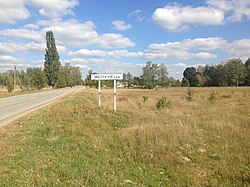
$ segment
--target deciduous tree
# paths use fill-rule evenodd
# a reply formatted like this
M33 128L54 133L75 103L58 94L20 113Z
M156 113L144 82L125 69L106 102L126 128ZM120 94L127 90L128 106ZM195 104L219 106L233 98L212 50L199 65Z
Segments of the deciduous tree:
M231 59L224 65L225 71L225 76L228 86L236 86L243 85L245 80L246 74L246 70L245 66L242 61L242 60L238 58L239 59Z
M45 75L46 75L48 81L48 85L54 87L56 87L57 82L59 78L59 72L61 64L59 60L59 55L57 51L55 39L52 31L47 31L46 34L46 46L47 46L46 50L44 66Z
M143 72L142 77L141 75L142 81L142 83L145 88L151 89L155 87L156 85L156 79L157 75L156 74L158 67L158 65L156 64L154 64L150 61L149 60L146 64L146 66L142 68Z
M189 67L185 69L183 73L183 77L187 79L191 87L197 86L195 85L196 77L196 69L193 67Z
M163 87L167 87L169 85L169 81L167 67L163 64L161 64L158 69L157 71L158 81L158 85L160 85L163 89Z
M246 73L245 84L246 86L250 86L250 58L248 58L248 59L245 63Z

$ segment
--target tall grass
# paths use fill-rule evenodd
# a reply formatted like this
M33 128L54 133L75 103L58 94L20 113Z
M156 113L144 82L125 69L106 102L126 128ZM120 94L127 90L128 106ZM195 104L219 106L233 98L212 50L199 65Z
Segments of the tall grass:
M56 185L65 186L246 186L250 185L250 92L249 88L203 88L191 89L195 93L191 102L187 102L187 88L173 88L164 90L118 90L117 97L117 113L113 112L113 97L112 90L104 90L102 97L102 106L98 110L98 98L96 90L88 90L69 96L66 100L40 111L21 120L13 125L0 131L0 186L52 186ZM162 96L172 103L169 107L158 110L155 105ZM216 100L209 102L209 98L216 90Z
M39 92L51 90L48 88L44 88L41 90L22 90L18 87L16 87L10 94L8 91L6 87L4 87L0 86L0 98L8 97L13 96L25 94L27 94Z

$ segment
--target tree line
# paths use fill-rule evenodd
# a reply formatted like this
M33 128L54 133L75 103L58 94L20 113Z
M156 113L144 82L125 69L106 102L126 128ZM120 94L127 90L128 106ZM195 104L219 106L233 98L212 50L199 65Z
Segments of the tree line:
M0 86L6 86L10 93L16 86L20 86L21 90L28 90L41 89L48 86L55 88L71 87L73 86L82 84L81 73L80 68L72 66L67 62L63 67L59 59L59 55L57 51L55 39L52 31L48 31L46 34L46 51L45 56L44 69L40 68L27 68L25 72L24 70L18 71L15 66L14 70L10 70L6 72L0 74Z
M149 61L144 65L146 66L142 68L142 75L140 76L133 76L130 72L124 73L123 74L123 80L119 81L124 85L124 87L130 88L132 87L141 88L152 89L156 87L162 87L160 88L171 87L177 87L181 85L180 81L168 76L168 72L167 68L164 63L159 65ZM97 81L95 80L91 80L91 74L93 74L93 70L90 70L87 75L85 80L86 84L90 86L91 87L97 87ZM113 87L113 81L101 81L101 86Z
M200 65L197 69L193 67L189 67L185 69L183 73L182 86L199 87L210 87L215 86L213 87L224 86L250 86L250 57L244 64L243 61L239 58L229 59L226 63L215 65L206 65L205 67L201 66Z
M230 59L226 62L221 64L215 65L198 66L198 68L193 67L189 67L184 70L183 74L183 78L181 82L180 81L168 76L168 72L167 67L163 64L155 64L150 61L149 60L146 64L142 69L142 75L134 77L130 72L123 74L123 80L119 81L123 83L124 87L131 88L129 87L145 88L150 89L158 87L162 88L171 87L200 87L239 86L250 86L250 57L245 63L239 58L233 58L235 59ZM91 80L92 69L90 70L87 75L85 80L86 84L93 88L93 86L97 87L97 81ZM103 86L112 87L114 82L110 81L102 81L101 84Z

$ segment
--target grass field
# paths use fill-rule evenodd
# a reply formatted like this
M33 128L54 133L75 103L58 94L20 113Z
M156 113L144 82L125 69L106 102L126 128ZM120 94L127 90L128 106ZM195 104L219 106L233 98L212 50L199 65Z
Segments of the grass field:
M112 90L103 90L102 107L97 109L98 95L96 90L86 90L67 97L65 100L24 118L12 125L0 130L0 186L134 186L250 186L250 88L197 88L189 90L185 88L171 88L163 90L117 90L117 112L113 113L113 97ZM156 102L164 96L170 101L166 108L156 109ZM188 92L194 94L187 101Z
M1 87L0 85L0 98L8 97L13 96L19 95L32 93L45 91L49 90L49 88L45 88L41 90L29 90L31 91L25 90L25 91L20 89L19 87L15 88L11 93L9 93L6 87Z

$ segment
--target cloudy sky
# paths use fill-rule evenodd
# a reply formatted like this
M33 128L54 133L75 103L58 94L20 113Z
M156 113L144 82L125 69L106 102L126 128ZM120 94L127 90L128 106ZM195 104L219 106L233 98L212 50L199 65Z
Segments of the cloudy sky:
M189 66L196 66L200 64L218 64L230 58L239 57L243 59L250 57L250 0L180 0L176 1L164 0L52 0L0 0L0 72L7 71L16 65L20 70L29 67L43 67L45 48L45 33L49 30L53 31L62 63L66 62L81 67L84 77L89 69L99 73L117 73L130 72L134 75L141 75L141 69L148 60L158 64L163 63L167 66L170 76L181 79L183 70Z

